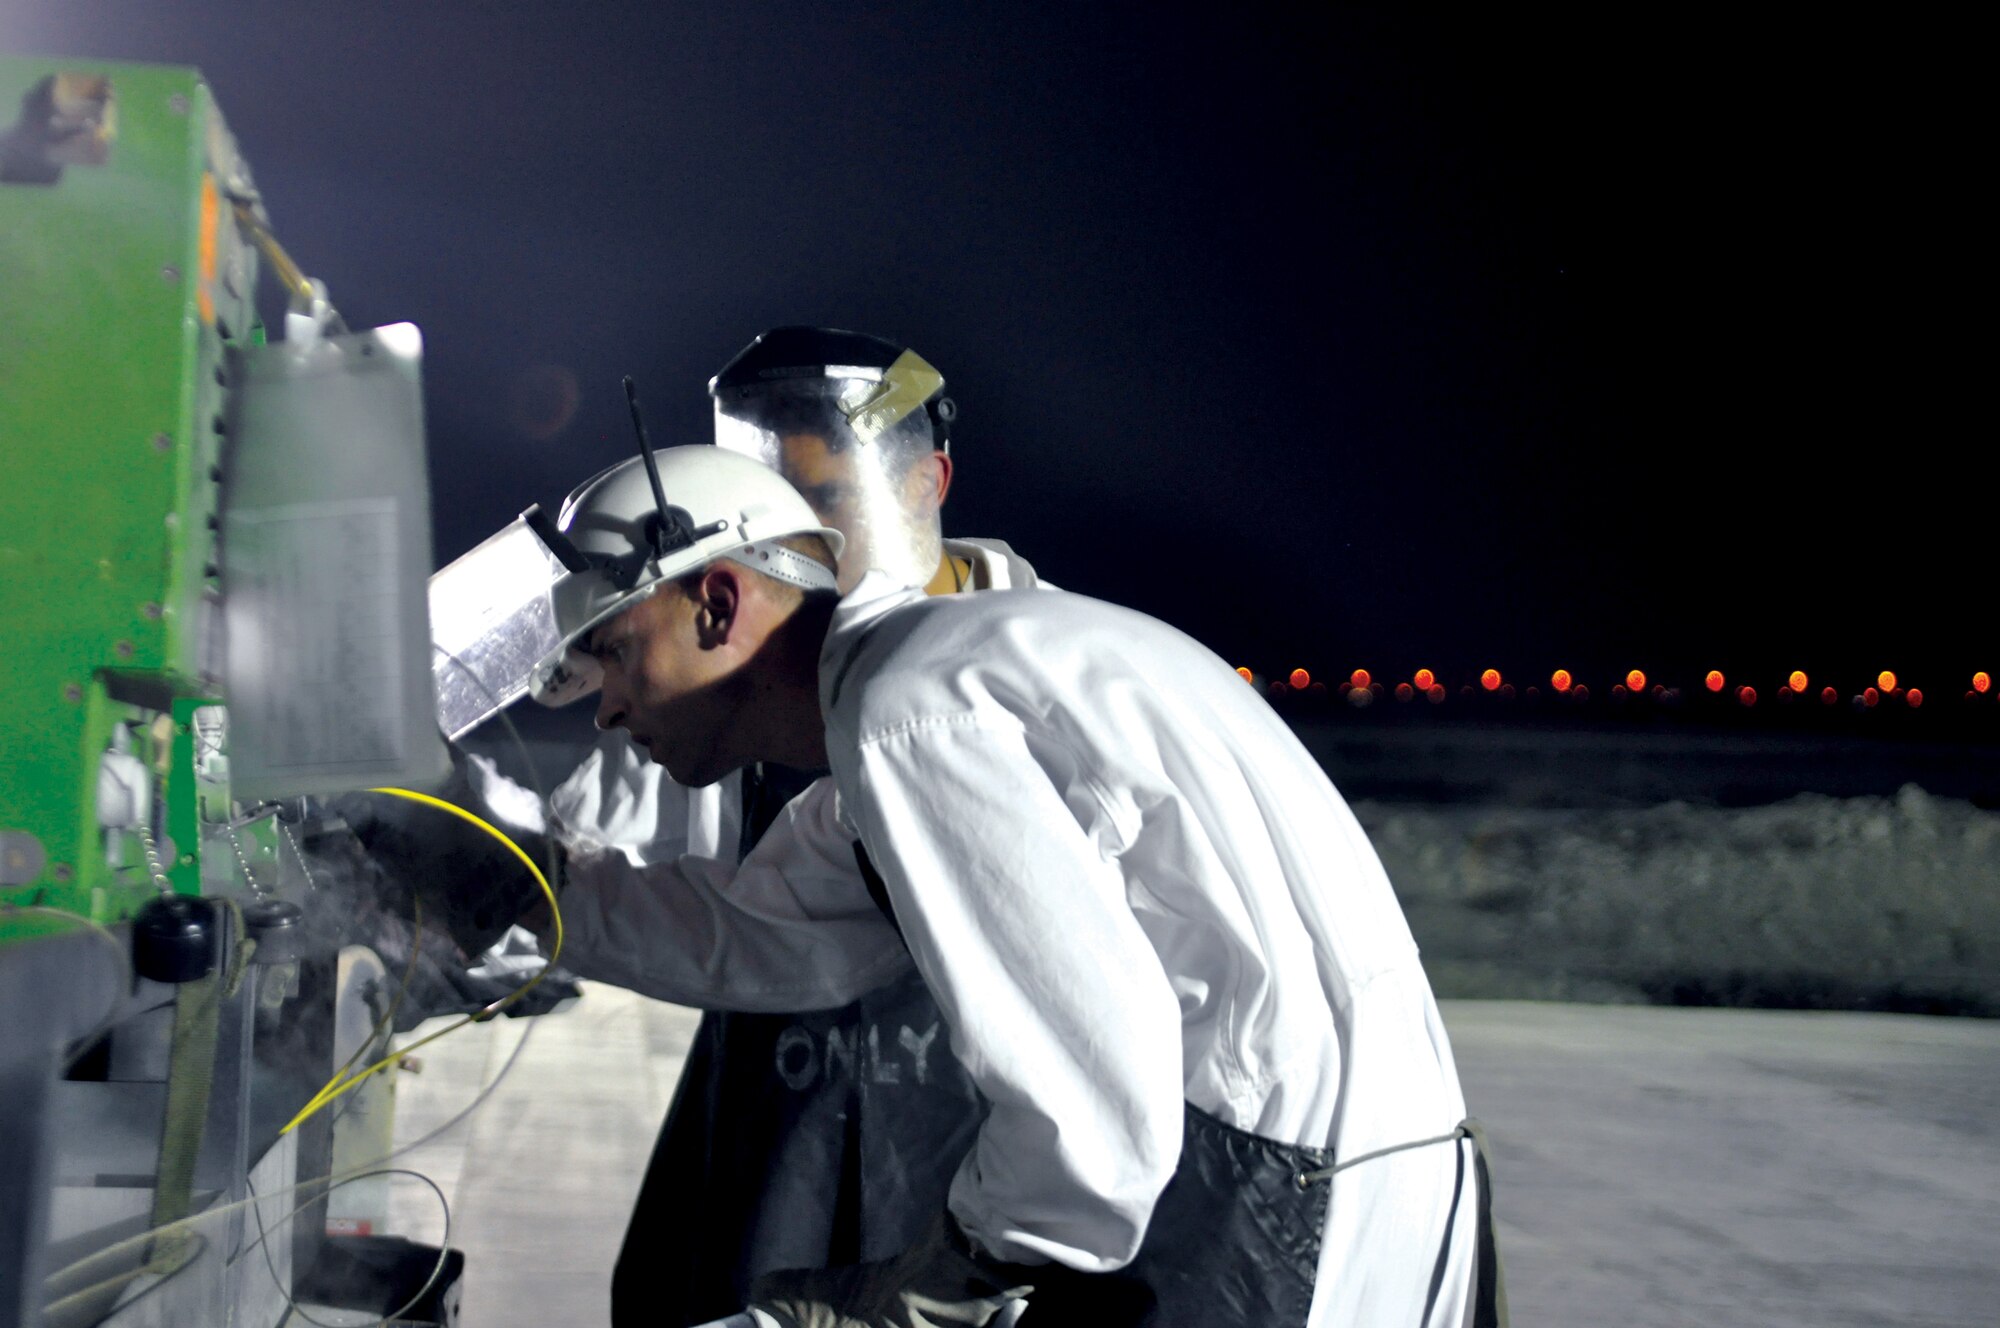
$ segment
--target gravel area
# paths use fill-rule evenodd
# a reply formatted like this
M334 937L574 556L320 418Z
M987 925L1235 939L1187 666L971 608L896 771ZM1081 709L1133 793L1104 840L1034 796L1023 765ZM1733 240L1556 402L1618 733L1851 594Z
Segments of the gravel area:
M1908 785L1893 797L1802 796L1762 806L1723 809L1670 802L1643 809L1538 809L1355 802L1354 809L1388 866L1440 996L2000 1015L2000 814Z

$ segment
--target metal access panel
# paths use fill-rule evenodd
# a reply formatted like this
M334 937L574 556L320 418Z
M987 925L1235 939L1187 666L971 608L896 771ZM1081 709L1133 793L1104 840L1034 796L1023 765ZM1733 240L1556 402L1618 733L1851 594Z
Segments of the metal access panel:
M257 255L230 218L229 193L254 195L247 170L201 76L189 69L0 56L0 480L10 505L0 528L0 607L10 630L0 674L0 902L43 902L109 922L128 915L167 879L182 893L200 890L195 844L167 826L176 805L192 815L191 762L176 769L176 703L216 697L220 662L218 520L226 395L224 345L252 336ZM142 800L148 821L122 837L101 834L95 812L103 753L120 744L158 787ZM146 837L164 859L147 862Z
M225 554L227 669L232 726L231 776L238 798L274 799L444 778L450 762L438 730L426 595L432 552L420 374L422 339L414 325L399 324L353 334L327 335L231 350L228 370L236 389L230 416L231 454L226 470Z

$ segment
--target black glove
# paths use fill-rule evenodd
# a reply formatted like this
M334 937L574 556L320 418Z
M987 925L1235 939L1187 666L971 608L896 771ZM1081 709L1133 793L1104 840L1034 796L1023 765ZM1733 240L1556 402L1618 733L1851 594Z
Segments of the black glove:
M427 924L445 929L470 962L502 936L524 912L543 898L540 888L513 853L486 833L440 810L384 794L359 792L334 798L329 806L346 821L388 878L422 900ZM463 754L454 748L454 771L436 796L492 821L497 819L472 779ZM501 827L546 871L547 840L504 823Z

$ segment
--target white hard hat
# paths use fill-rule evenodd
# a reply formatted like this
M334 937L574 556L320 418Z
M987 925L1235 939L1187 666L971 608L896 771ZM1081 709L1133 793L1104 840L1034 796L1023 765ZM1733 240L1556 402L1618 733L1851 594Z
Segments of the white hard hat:
M602 676L596 662L572 647L594 627L652 594L659 586L725 558L807 590L836 590L835 574L815 560L775 543L785 536L815 534L824 538L837 558L843 546L842 534L822 524L796 490L773 470L751 459L710 445L667 448L652 454L657 466L657 485L638 456L603 471L570 493L553 527L538 510L527 514L529 523L565 569L552 583L550 595L558 641L534 669L529 690L546 705L563 705L599 689Z

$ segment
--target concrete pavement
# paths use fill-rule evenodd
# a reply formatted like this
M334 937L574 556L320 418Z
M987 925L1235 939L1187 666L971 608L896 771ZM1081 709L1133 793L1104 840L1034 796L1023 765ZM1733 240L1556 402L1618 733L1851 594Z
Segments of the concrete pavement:
M1444 1006L1470 1104L1489 1127L1496 1154L1498 1220L1515 1321L1525 1328L1680 1325L1959 1325L1991 1328L2000 1312L2000 1022L1922 1017L1465 1001ZM545 1018L507 1080L456 1134L425 1149L421 1162L453 1194L455 1243L466 1252L465 1323L471 1328L607 1325L606 1289L630 1204L695 1015L592 983L575 1007ZM522 1025L498 1020L436 1043L425 1075L399 1077L398 1135L409 1139L458 1109L505 1058ZM391 1216L408 1235L436 1239L436 1202L417 1183L400 1181Z
M1516 1322L1523 1325L1933 1325L1991 1326L2000 1315L2000 1022L1908 1016L1453 1001L1445 1010L1471 1109L1488 1123L1496 1153L1498 1222Z

